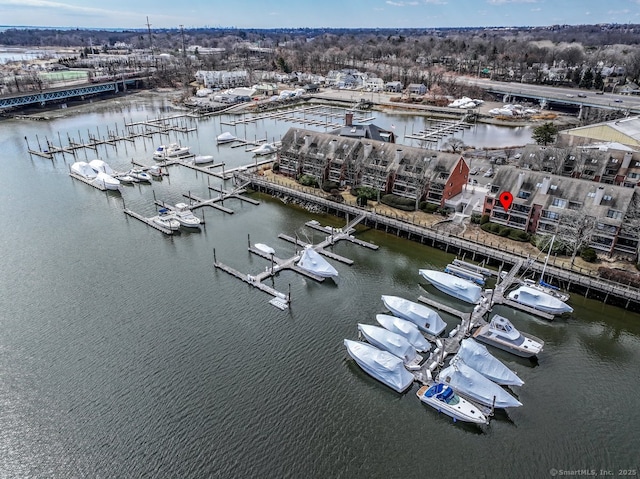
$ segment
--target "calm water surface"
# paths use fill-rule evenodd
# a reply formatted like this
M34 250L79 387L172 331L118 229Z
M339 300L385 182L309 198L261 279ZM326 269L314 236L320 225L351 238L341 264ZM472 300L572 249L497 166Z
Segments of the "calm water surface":
M130 98L99 105L103 109L40 122L11 120L0 123L2 234L0 238L0 478L248 477L387 478L432 477L551 477L550 470L607 469L638 469L637 397L640 356L640 318L635 314L573 295L574 315L551 323L497 307L520 328L545 340L547 346L538 361L523 360L497 350L491 351L522 377L526 384L514 391L524 406L497 414L487 428L453 423L416 399L417 385L401 396L364 374L345 353L343 338L355 339L357 322L375 324L374 315L384 311L380 296L387 293L415 299L422 293L418 268L444 266L453 256L374 230L361 230L358 237L381 245L375 252L350 244L337 244L334 252L354 259L353 267L333 263L340 273L339 283L318 284L286 271L273 284L282 291L292 290L292 308L284 313L268 304L268 296L213 268L213 248L219 260L250 274L263 270L268 263L247 253L247 238L273 246L281 258L293 255L293 246L276 238L279 233L304 235L317 243L321 238L303 226L310 219L341 227L341 220L311 214L258 194L259 207L232 200L224 204L236 212L231 216L211 208L204 210L206 229L169 238L122 213L123 205L149 217L155 212L153 197L175 204L189 191L207 198L210 186L232 186L185 168L171 167L170 176L149 185L124 186L122 193L103 193L67 176L72 157L47 160L26 154L25 135L29 141L80 136L151 117L167 111L167 104L157 99ZM253 161L243 149L217 148L213 139L225 128L218 118L199 122L197 132L102 148L96 153L117 169L127 169L132 158L152 165L151 152L161 142L180 140L201 154L212 154L232 167ZM290 125L272 121L248 127L246 137L279 137ZM445 314L449 332L458 322ZM429 294L439 294L423 284Z

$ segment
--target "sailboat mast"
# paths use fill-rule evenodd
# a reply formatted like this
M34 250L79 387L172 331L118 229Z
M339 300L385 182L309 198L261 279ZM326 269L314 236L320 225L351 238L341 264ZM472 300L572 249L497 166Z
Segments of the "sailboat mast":
M551 253L555 238L554 234L550 243L549 250L546 257L542 272L540 278L539 283L542 283L550 255Z

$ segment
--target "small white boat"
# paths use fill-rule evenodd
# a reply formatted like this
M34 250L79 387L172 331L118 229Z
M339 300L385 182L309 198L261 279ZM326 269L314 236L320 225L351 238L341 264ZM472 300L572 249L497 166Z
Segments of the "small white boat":
M474 304L478 303L481 297L482 292L482 288L472 282L444 272L434 270L420 269L419 274L433 285L437 289L449 295L466 302Z
M194 164L205 164L213 162L214 158L213 155L198 155L194 157Z
M94 159L89 162L89 164L93 170L97 173L102 172L112 176L116 175L114 171L107 163L102 160L98 159Z
M143 171L142 169L138 168L133 168L129 170L127 174L132 177L138 181L142 181L149 182L152 180L151 175Z
M171 214L170 210L164 208L159 210L158 215L152 218L153 222L162 227L174 231L180 229L180 223L175 219L175 215Z
M415 370L420 369L420 363L424 360L422 356L418 355L416 350L405 337L378 326L359 323L357 326L359 331L368 343L380 349L387 351L403 360L405 367L410 370Z
M479 424L488 424L489 421L486 415L482 412L478 406L457 395L451 387L442 383L436 383L430 386L425 385L418 390L417 395L421 401L437 410L453 418L454 422L458 420Z
M187 204L183 203L177 203L173 209L174 217L182 226L186 227L197 228L201 225L201 219L194 215Z
M518 407L523 404L515 398L499 385L488 379L460 360L452 360L449 366L441 371L438 375L438 381L448 384L458 393L482 405L489 407L503 408L512 407Z
M386 308L395 315L412 322L418 326L418 328L434 336L440 335L446 329L446 324L442 319L437 312L421 304L410 301L400 297L384 295L381 298Z
M113 177L125 184L130 184L136 182L137 180L131 176L125 173L121 173L123 174L118 174Z
M82 162L76 162L71 165L71 172L85 179L90 180L97 178L97 173L88 163L80 161Z
M526 306L554 315L559 315L573 312L573 308L555 297L529 286L520 286L519 288L509 293L507 297L509 299Z
M399 334L407 339L418 352L426 352L431 349L431 345L422 334L416 325L412 322L395 316L383 314L376 314L376 321L386 329L395 333Z
M521 357L533 357L540 353L543 349L544 341L532 335L518 331L508 319L499 315L494 315L489 324L482 326L475 331L473 335L474 339L512 353Z
M153 154L153 158L157 160L163 160L169 158L173 158L188 155L191 147L182 146L177 143L172 143L167 145L160 145Z
M459 358L471 367L487 378L499 385L521 386L525 383L510 369L499 360L489 353L486 347L470 338L467 338L461 341L460 347L455 357Z
M222 144L229 143L234 141L238 138L229 132L223 132L222 134L218 135L216 140L218 144Z
M264 143L262 144L256 148L252 149L251 152L259 156L265 156L271 154L272 154L278 151L278 149L275 144L271 143Z
M120 186L120 181L113 177L100 171L92 181L95 184L99 186L108 190L118 190Z
M321 277L338 277L338 271L310 246L306 246L297 264L301 268L311 273Z
M415 378L404 366L403 361L399 358L386 351L381 350L364 342L345 339L344 344L348 353L365 372L374 378L398 392L404 392L412 385Z
M256 249L266 254L271 255L275 255L275 250L271 247L265 244L259 243L257 243L253 245Z
M153 177L161 177L165 174L161 166L157 165L153 165L149 167L148 168L147 172Z

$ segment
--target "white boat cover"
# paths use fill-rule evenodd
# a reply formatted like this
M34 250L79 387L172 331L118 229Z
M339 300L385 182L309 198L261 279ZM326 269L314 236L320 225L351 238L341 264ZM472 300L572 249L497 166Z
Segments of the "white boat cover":
M420 360L416 350L405 337L378 326L358 323L358 329L369 343L379 348L387 351L403 360L405 364Z
M376 379L387 385L398 392L403 392L413 384L414 376L405 368L402 360L388 352L381 350L363 342L345 339L344 344L349 354L363 370Z
M430 351L431 345L422 334L415 324L407 320L395 316L383 314L377 314L376 319L379 324L390 331L404 336L417 351L423 352Z
M93 182L94 183L103 187L110 190L114 190L118 189L120 185L120 181L105 173L99 172Z
M500 385L507 385L520 386L525 383L510 369L499 360L489 353L486 347L470 338L462 340L457 356L466 364L474 369L490 380Z
M277 151L277 147L274 145L270 143L265 143L256 148L252 150L251 150L254 154L259 155L267 155L273 153Z
M275 250L271 247L265 244L259 243L257 243L253 245L256 249L266 254L273 255L275 254Z
M300 259L296 265L309 272L322 277L338 277L338 271L311 247L306 247L303 252Z
M560 300L548 294L528 286L521 286L508 294L508 298L521 304L552 314L560 314L573 312L573 308Z
M475 304L479 302L482 292L482 288L478 285L465 279L443 272L434 270L420 269L419 274L436 288L443 292L463 301Z
M97 173L88 163L84 162L76 162L71 165L71 171L76 174L81 176L86 179L92 179L96 177Z
M217 142L228 142L233 141L237 138L234 135L229 132L225 132L217 136Z
M381 297L385 306L394 314L402 318L410 321L426 332L435 336L439 335L444 331L446 324L442 319L437 312L421 304L410 301L400 297L384 295Z
M490 407L494 404L494 396L495 398L495 408L517 407L522 405L520 402L500 386L485 377L458 359L451 362L449 366L441 371L438 376L439 381L450 385L458 392L477 402Z
M95 160L90 161L89 164L94 171L97 172L101 172L105 173L109 175L114 175L114 170L107 163L102 160L98 159L93 159Z
M197 164L203 164L212 162L215 158L211 155L198 155L194 157L194 163Z

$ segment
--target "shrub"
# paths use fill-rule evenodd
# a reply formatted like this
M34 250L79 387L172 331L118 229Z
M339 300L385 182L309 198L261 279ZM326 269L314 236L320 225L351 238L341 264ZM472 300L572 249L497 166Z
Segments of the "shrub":
M316 178L310 175L301 175L298 179L298 181L301 185L306 186L311 186L315 188L319 186L318 185Z
M600 277L623 284L627 284L636 287L640 287L640 276L636 273L631 272L618 269L609 268L603 267L598 268L598 273Z
M597 254L595 250L593 248L587 247L588 248L583 248L580 252L580 256L584 261L592 263L596 261L597 259Z
M415 211L415 202L413 199L402 197L396 195L389 194L382 196L380 202L391 207L405 211Z
M482 215L481 215L477 213L472 213L471 217L470 218L470 222L473 224L479 224L481 223Z
M332 190L338 190L339 186L338 182L328 180L324 182L322 186L322 190L326 192L332 192Z
M358 206L362 207L366 207L368 202L368 199L366 195L358 195L356 199L356 202Z
M277 173L278 171L279 173L279 164L278 162L274 162L272 166L272 171Z
M488 214L483 214L481 218L480 219L480 224L483 225L487 223L488 223L490 218Z
M359 197L364 197L369 200L373 200L377 199L378 191L370 187L357 187L352 190L352 195Z
M420 203L420 209L425 212L428 213L434 213L438 210L438 206L434 204L425 202Z
M524 231L516 229L511 229L511 231L509 235L509 238L516 241L525 242L529 241L530 237L530 235Z

